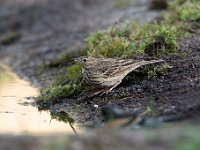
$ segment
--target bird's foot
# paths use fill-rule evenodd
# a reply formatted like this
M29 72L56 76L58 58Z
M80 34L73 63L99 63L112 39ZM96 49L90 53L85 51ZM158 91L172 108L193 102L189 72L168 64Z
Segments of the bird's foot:
M106 89L99 95L101 96L106 95L111 92L112 92L112 89Z

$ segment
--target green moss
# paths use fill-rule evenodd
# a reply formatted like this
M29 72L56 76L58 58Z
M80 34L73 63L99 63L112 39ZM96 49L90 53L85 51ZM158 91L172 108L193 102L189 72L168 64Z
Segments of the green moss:
M174 11L178 8L176 7L180 7L187 1L185 0L173 0L175 1L170 1L169 4L169 10L174 10Z
M87 38L88 44L88 55L96 57L104 57L125 58L131 58L138 55L142 55L147 54L152 55L153 52L156 58L157 57L162 57L162 56L171 54L176 53L176 29L174 26L166 25L159 25L156 23L151 24L149 23L142 26L137 24L132 24L126 25L125 29L114 28L113 27L112 32L110 30L99 32L101 31L97 31L97 32L92 34Z
M178 10L179 19L183 20L184 21L200 21L200 1L195 1L197 2L193 1L194 2L190 1L188 1L184 3Z
M105 35L105 33L101 31L97 31L94 33L90 34L90 35L87 39L88 43L88 47L91 48L93 48L97 46L97 44L98 46L100 42L104 39Z
M128 51L132 48L133 44L130 43L130 42L125 36L125 32L115 27L111 28L113 29L109 29L105 31L97 31L96 33L92 33L87 39L88 43L88 54L89 56L98 57L114 57L114 58L118 57L122 57L123 53L124 55L124 50ZM131 44L130 47L129 44ZM127 48L128 46L128 49L126 49Z
M80 65L78 64L73 64L73 65L66 67L66 74L61 75L53 84L53 86L60 86L64 85L64 84L69 82L72 81L76 80L80 77L81 73L81 69L82 70Z
M157 67L155 71L156 71L156 73L160 75L164 75L164 74L168 73L168 70L173 68L173 66L169 65L171 64L165 63Z
M199 21L200 19L200 12L199 14L200 8L200 1L196 0L177 0L175 1L171 1L169 4L169 12L164 13L164 16L166 20L168 23L172 23L174 24L180 21L188 21L186 22L193 21Z
M51 102L55 100L57 100L63 98L67 98L65 97L69 96L74 93L75 86L74 88L73 85L65 84L67 85L61 86L53 86L48 88L43 91L43 96L39 97L39 101L40 100L44 102L49 102L49 101Z
M149 69L149 67L147 72L148 76L148 80L149 79L158 75L164 75L170 71L168 70L172 68L172 66L167 63L163 63L165 64L162 64L158 66L153 69Z
M153 70L151 70L147 72L148 74L148 79L155 77L157 75L155 71Z
M140 43L139 49L142 49L139 51L145 51L143 52L149 55L159 57L163 57L177 53L176 52L176 29L174 26L166 25L159 25L156 23L154 23L154 24L150 26L148 24L149 29L147 33L146 37L150 37L145 39Z
M67 70L67 74L65 75L60 76L52 85L51 87L45 89L42 93L44 93L37 99L40 101L46 102L53 101L59 99L68 97L72 95L76 92L80 90L82 86L83 82L82 78L80 78L81 72L81 66L77 64L75 64L73 65L68 67Z
M129 47L126 51L129 51L132 47L133 45L130 46L128 45L131 43L125 37L115 36L114 37L108 32L102 32L101 38L94 40L90 41L91 37L94 37L96 36L92 34L88 39L88 43L89 49L88 54L89 56L98 57L122 57L124 53L124 50L129 46ZM99 32L98 32L94 34L97 34L98 36ZM91 42L94 41L96 42Z
M170 1L169 4L169 10L161 15L163 16L163 17L166 24L170 24L176 26L177 32L177 36L180 37L187 37L191 36L195 33L198 33L200 28L198 24L198 22L200 19L200 12L199 14L200 8L200 1L198 0L177 0L173 1Z
M21 34L18 32L11 32L6 34L0 39L0 43L3 45L8 45L13 43L21 37Z
M67 123L74 123L75 122L74 119L69 116L66 112L62 111L61 112L53 113L51 113L51 119L55 119L59 121L61 121Z

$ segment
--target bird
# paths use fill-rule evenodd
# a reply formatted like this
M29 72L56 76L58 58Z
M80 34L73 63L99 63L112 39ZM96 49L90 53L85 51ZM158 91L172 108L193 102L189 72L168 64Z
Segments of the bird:
M74 58L74 61L79 63L82 67L82 70L83 76L87 83L107 88L107 92L111 92L114 88L120 84L126 75L140 67L146 65L162 62L165 61L161 59L155 60L148 60L150 61L142 60L127 59L113 58L98 58L87 56L80 56L82 57Z

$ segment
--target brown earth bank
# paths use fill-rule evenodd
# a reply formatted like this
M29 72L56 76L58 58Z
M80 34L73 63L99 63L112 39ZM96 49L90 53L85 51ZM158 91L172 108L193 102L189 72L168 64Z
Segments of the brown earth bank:
M9 65L14 70L23 78L32 82L34 86L42 88L49 86L54 81L57 76L65 71L58 68L42 68L43 65L50 62L67 51L76 50L85 46L84 38L92 31L105 28L112 25L116 21L122 21L129 19L141 22L151 21L159 13L147 10L144 5L140 4L136 7L120 10L113 7L113 5L116 1L112 0L102 1L81 0L75 1L70 0L64 1L60 0L56 1L50 0L37 1L31 0L26 1L22 0L16 0L14 3L12 0L0 1L0 39L8 35L14 39L10 42L1 42L0 47L0 59L1 63ZM66 99L66 104L57 103L52 107L50 111L61 110L72 115L77 122L86 123L91 121L99 123L104 120L102 116L102 109L106 106L118 108L123 110L127 113L138 111L144 112L150 107L151 111L144 118L153 117L158 117L175 116L175 121L179 119L184 119L193 123L199 123L200 98L200 35L196 35L192 37L180 39L179 42L180 47L178 49L183 55L174 57L166 60L172 67L168 73L151 79L147 79L143 78L141 82L126 80L120 85L105 97L96 97L92 99L84 98L78 103L73 100ZM132 149L133 146L137 149L174 149L175 139L188 137L188 135L181 135L187 128L179 127L179 123L173 126L167 126L166 130L162 128L152 134L152 137L160 137L156 139L146 137L146 130L137 131L128 129L128 131L108 131L107 129L90 134L86 137L81 137L49 136L45 137L31 136L17 136L1 135L0 140L0 149L64 149L67 147L69 149L111 149L114 147L118 148L123 145L125 149ZM123 97L116 101L114 97L120 95ZM129 75L139 78L136 72ZM98 104L98 109L93 107ZM55 143L50 141L56 141Z

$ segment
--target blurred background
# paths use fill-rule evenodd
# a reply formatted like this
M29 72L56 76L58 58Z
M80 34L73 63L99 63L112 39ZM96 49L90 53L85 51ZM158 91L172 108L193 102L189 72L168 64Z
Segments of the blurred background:
M71 51L78 51L86 46L86 39L89 34L98 30L104 30L116 24L119 27L123 27L125 23L129 21L142 24L153 21L153 19L160 17L160 13L168 8L167 0L73 0L0 0L0 123L0 150L13 149L17 150L20 149L65 149L66 143L73 141L68 148L73 150L92 149L100 147L103 149L112 149L114 147L119 149L123 146L128 149L132 149L133 145L139 149L148 149L148 146L153 149L159 149L164 147L164 149L171 149L173 143L175 143L180 133L185 130L180 127L166 130L165 134L158 129L158 137L163 137L158 141L153 141L156 134L147 129L147 134L154 138L146 139L142 131L136 131L136 134L130 134L129 131L115 132L106 129L103 133L91 133L84 129L65 113L64 122L60 122L60 118L51 116L50 112L39 112L35 106L34 97L41 94L40 88L45 88L52 84L56 77L64 72L56 68L45 68L45 66L57 58ZM92 138L87 137L83 138L75 136L77 134L88 133ZM166 133L170 133L172 138L168 138ZM128 142L131 139L135 139L135 141ZM196 132L192 130L192 136ZM144 142L148 145L140 144ZM168 142L162 142L163 139Z

